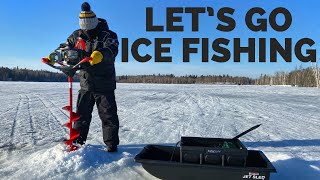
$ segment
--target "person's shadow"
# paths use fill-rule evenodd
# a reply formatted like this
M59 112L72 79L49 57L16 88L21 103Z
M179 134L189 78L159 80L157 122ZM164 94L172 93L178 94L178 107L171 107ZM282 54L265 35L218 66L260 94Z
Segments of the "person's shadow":
M276 149L272 151L268 151L268 153L283 154L287 153L289 154L293 151L299 153L303 153L296 150L291 149L290 147L317 147L318 151L313 151L315 150L309 151L305 150L304 153L308 154L308 152L314 154L318 154L317 160L308 161L304 159L298 158L289 158L291 159L273 161L272 163L275 167L277 169L277 173L271 175L271 179L278 180L286 180L284 179L293 180L307 180L320 179L320 160L318 160L320 156L320 139L310 139L306 140L292 140L272 141L250 142L244 142L245 146L250 148L263 147L273 147ZM277 151L277 148L281 147L285 147L286 151L281 150ZM312 160L312 157L308 158Z
M295 158L291 158L293 159L281 160L273 162L273 164L277 170L277 174L271 174L271 179L278 180L309 180L320 179L320 161L307 161L303 159Z

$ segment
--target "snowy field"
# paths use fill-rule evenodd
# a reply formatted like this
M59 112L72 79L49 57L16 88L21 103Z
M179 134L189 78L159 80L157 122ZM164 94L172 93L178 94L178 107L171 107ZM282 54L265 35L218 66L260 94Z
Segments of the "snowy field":
M119 152L114 154L107 153L102 140L101 123L95 108L86 146L73 153L67 153L64 146L61 142L67 135L67 129L61 126L69 119L61 108L68 102L68 83L35 83L13 82L0 82L0 179L151 179L155 179L144 170L140 164L134 162L133 158L147 144L173 144L178 141L181 135L209 137L232 137L253 126L262 123L261 127L241 138L245 145L250 149L258 149L263 151L276 167L278 173L272 174L271 179L275 180L312 179L320 179L320 89L310 88L255 86L227 86L205 85L160 85L138 84L119 84L116 93L120 123L120 141ZM75 83L74 98L75 102L79 85Z

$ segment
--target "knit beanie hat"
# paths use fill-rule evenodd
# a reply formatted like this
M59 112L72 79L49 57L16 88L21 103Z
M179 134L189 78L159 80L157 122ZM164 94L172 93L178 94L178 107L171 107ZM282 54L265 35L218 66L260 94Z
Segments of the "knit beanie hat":
M98 24L98 20L94 12L90 10L92 9L91 8L89 4L90 3L84 2L81 7L81 11L82 10L79 16L79 21L80 29L85 30L90 30L96 28L96 27Z

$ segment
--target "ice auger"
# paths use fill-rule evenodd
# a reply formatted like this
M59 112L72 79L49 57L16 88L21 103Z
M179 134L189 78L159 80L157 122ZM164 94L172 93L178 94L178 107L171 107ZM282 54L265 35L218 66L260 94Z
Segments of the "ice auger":
M64 62L62 53L63 54L60 50L58 52L57 50L53 53L55 53L56 57L58 57L54 62L60 65L56 66L50 63L52 62L47 58L42 58L42 62L46 64L55 69L57 69L64 72L68 77L69 89L69 105L66 106L61 109L65 110L69 112L69 122L63 125L70 129L69 130L69 139L64 140L65 144L67 144L68 148L69 151L73 151L78 149L78 146L74 145L73 141L78 138L80 134L78 130L73 128L73 124L80 118L79 114L73 112L72 85L73 80L72 73L68 73L68 71L74 71L81 69L77 67L82 64L82 63L87 62L92 59L91 57L87 57L83 59L78 63L75 65L68 65L68 64Z

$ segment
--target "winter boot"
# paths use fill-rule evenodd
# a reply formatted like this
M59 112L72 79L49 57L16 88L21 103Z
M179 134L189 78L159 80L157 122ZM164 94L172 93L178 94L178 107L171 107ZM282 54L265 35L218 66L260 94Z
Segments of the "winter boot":
M111 145L107 147L107 151L110 152L117 152L118 151L117 146L118 145Z

